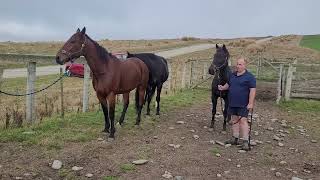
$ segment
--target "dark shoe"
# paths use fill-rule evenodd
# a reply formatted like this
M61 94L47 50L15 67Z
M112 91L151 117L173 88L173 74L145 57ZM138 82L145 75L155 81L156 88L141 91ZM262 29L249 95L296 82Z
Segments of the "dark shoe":
M247 151L249 151L249 142L247 141L243 141L243 143L241 149Z
M239 138L232 137L232 139L225 141L225 144L238 145L239 143Z

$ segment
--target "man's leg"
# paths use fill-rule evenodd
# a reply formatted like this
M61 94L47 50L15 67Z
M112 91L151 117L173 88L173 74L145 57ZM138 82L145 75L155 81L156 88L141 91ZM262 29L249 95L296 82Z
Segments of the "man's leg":
M242 117L239 123L240 127L240 132L242 139L243 137L243 142L242 149L247 151L248 149L249 151L249 128L247 116L248 116L248 110L246 108L242 108L242 110L241 110L239 115L243 116Z
M248 121L246 117L242 117L239 123L240 125L240 129L241 137L242 137L244 141L248 141L249 137L249 128Z
M239 134L240 130L239 127L240 127L239 123L239 119L240 117L236 115L231 115L232 131L232 133L233 137L229 140L225 142L227 144L238 145L239 138ZM234 113L233 109L230 110L231 114L235 114Z
M231 116L232 124L232 131L233 137L238 138L239 138L240 129L238 128L240 128L239 119L241 117L234 115Z

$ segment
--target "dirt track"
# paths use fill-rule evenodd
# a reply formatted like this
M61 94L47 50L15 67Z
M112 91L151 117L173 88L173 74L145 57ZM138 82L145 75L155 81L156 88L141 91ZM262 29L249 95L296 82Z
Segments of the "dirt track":
M209 49L215 47L215 45L213 44L199 44L201 45L196 45L170 50L158 52L155 54L162 56L166 58L170 58L176 56L197 51ZM53 65L51 66L37 67L36 74L37 72L37 76L49 75L54 74L58 74L60 71L60 67L65 67L63 66L57 65ZM3 78L7 78L26 77L27 75L27 69L25 68L19 68L17 69L5 69L3 73Z

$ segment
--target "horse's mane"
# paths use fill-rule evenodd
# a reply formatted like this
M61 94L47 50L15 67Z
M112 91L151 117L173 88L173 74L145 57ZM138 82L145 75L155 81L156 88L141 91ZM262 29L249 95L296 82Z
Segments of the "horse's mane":
M86 34L86 38L87 38L91 41L92 41L96 48L98 55L100 58L100 59L104 60L108 60L110 58L107 56L115 57L110 53L105 49L105 48L100 45L95 41L92 39Z

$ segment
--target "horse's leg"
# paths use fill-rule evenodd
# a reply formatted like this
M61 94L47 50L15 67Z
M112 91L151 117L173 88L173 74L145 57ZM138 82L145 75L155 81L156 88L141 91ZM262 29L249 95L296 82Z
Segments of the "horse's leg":
M97 94L97 98L98 98L100 103L103 110L105 121L105 126L103 130L102 131L102 132L106 132L109 133L110 125L109 119L108 104L107 100L101 95Z
M229 102L228 101L228 96L225 96L223 97L225 105L224 108L223 114L224 118L223 127L223 131L226 131L226 128L227 118L229 122L230 119L228 118L230 117L228 113Z
M212 93L212 98L211 96L212 102L212 118L210 128L214 128L215 126L215 119L216 109L217 101L217 97L214 93L213 91Z
M150 103L155 92L155 90L156 86L152 85L154 86L147 88L150 90L147 90L148 95L147 98L148 103L147 106L147 115L150 115Z
M159 84L157 87L157 94L156 98L157 104L157 110L156 115L160 115L160 96L162 88L162 84Z
M110 93L107 98L108 100L109 109L109 113L111 124L110 122L111 126L109 138L114 138L115 128L114 122L115 116L115 97L116 97L114 93Z
M143 105L144 101L144 97L146 88L144 88L141 86L139 86L136 91L138 91L137 94L138 92L137 96L139 96L136 98L139 98L135 100L138 101L137 113L137 117L135 125L139 125L141 120L141 112Z
M119 123L121 126L124 121L125 115L128 107L129 101L129 93L125 93L124 95L123 93L123 109L119 122Z
M101 132L104 132L109 133L110 131L109 132L110 127L109 116L108 111L108 107L107 103L103 104L105 103L101 103L101 104L103 111L105 119L105 127L103 131Z

